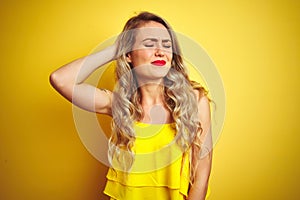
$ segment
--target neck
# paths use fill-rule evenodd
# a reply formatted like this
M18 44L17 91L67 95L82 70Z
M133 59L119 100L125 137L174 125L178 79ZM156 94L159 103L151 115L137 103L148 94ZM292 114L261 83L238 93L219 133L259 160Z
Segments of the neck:
M172 118L165 104L164 95L164 85L155 83L149 83L139 87L139 89L141 93L141 104L144 112L142 117L140 120L147 123L156 124L161 124L168 123L172 122Z
M160 105L164 104L164 98L163 89L163 85L154 83L150 83L143 85L139 88L141 93L142 99L141 97L142 103L141 101L142 105L148 106L151 105L155 105L160 104Z

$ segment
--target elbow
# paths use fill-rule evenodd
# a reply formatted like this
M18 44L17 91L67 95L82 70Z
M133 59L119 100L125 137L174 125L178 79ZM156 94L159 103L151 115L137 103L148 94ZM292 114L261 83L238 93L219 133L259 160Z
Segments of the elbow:
M64 85L65 85L62 77L55 71L54 73L53 71L50 75L49 79L50 83L54 89L55 88L57 90L58 90L64 87Z
M55 90L68 100L71 101L72 101L73 89L74 85L71 84L68 78L68 77L60 73L55 71L56 72L51 73L49 77L49 79L50 83Z

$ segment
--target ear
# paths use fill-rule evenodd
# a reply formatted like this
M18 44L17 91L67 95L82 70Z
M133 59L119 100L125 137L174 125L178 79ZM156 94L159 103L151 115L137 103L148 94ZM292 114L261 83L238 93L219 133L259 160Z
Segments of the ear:
M131 58L131 54L129 53L127 53L126 56L126 60L129 64L130 63L132 62Z

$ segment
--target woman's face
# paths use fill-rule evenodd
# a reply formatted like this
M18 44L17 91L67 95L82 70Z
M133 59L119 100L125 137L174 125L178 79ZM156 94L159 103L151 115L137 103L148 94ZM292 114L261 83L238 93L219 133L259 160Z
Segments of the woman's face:
M137 78L140 84L142 82L146 83L150 81L153 82L161 81L163 77L165 77L169 71L171 66L172 56L172 43L171 38L166 28L161 24L157 22L151 21L145 24L138 29L136 35L132 50L127 56L127 60L132 66Z

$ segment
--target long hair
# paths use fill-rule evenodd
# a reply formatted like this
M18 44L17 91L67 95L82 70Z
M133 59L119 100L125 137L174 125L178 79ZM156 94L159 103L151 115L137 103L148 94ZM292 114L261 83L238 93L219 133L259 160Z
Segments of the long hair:
M133 125L134 121L140 121L144 113L141 104L141 96L136 79L131 66L126 60L126 55L130 52L135 41L135 31L131 31L140 27L144 24L150 21L154 21L163 25L168 31L170 35L172 43L172 50L173 54L171 64L171 68L168 73L164 78L164 85L163 92L165 103L167 108L170 112L173 121L176 134L175 138L178 145L182 150L186 156L188 150L192 148L192 158L200 154L200 142L199 138L202 130L198 117L197 106L197 97L194 90L197 89L200 96L206 95L206 90L199 84L190 80L188 76L187 71L182 58L181 53L177 39L170 26L167 22L158 16L148 12L143 12L138 15L129 19L125 25L123 30L117 40L117 56L118 54L117 62L116 73L117 85L114 94L112 106L112 113L113 117L112 126L112 134L109 143L109 149L108 156L111 163L115 157L122 166L124 171L129 171L134 161L134 153L132 149L135 139L135 135ZM190 178L193 180L195 168L191 167Z

